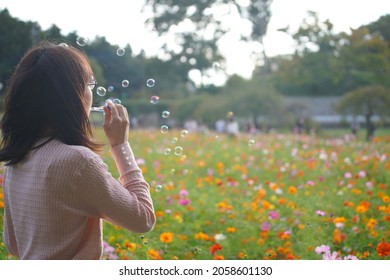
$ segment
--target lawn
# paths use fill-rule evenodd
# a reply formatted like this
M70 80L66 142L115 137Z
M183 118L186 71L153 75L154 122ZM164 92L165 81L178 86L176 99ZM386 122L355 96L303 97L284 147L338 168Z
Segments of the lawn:
M134 234L108 223L104 224L104 259L299 259L312 260L330 257L346 259L390 259L390 138L382 135L370 143L342 136L321 138L315 136L284 134L241 135L237 140L213 133L184 133L179 130L171 130L166 133L155 130L137 130L130 132L130 142L140 167L150 185L157 218L155 229L147 234ZM113 175L119 176L107 148L102 155ZM10 258L0 238L0 259ZM3 216L3 203L0 195L0 216ZM97 130L98 137L104 140L102 130ZM321 250L336 252L332 254L321 253Z

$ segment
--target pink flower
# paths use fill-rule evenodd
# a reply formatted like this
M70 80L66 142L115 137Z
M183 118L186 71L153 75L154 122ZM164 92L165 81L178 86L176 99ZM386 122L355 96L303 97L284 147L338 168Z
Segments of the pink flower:
M263 231L269 231L271 227L271 224L267 222L263 222L260 226L260 229Z
M359 174L358 172L359 177L363 177L361 178L366 177L366 172L364 171L359 171Z
M307 180L307 185L312 186L316 185L315 184L315 182L310 180L308 182Z
M325 216L325 212L321 210L316 210L315 213L320 216Z
M318 254L323 254L329 252L330 252L330 247L326 245L323 245L319 246L315 248L315 252Z
M347 255L349 256L346 256L342 259L347 260L359 260L356 256L352 255Z
M268 217L269 215L269 219L275 220L279 218L279 216L278 212L274 211L270 211Z
M344 177L347 178L351 178L352 176L353 175L349 172L345 173Z
M183 206L190 204L190 200L189 199L185 199L183 198L179 200L179 204L181 205L185 205Z
M335 251L334 250L331 254L330 251L327 251L327 253L326 251L324 255L323 253L323 259L326 260L339 260L342 258L338 257L338 253Z
M187 190L182 189L181 191L180 189L179 196L182 198L188 196L188 194L189 194Z

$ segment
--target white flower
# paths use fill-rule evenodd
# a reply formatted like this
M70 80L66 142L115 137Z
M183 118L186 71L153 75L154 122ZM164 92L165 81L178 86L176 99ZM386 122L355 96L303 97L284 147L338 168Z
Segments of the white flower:
M221 234L216 234L214 237L214 239L218 242L226 239L226 236L224 234L220 233Z

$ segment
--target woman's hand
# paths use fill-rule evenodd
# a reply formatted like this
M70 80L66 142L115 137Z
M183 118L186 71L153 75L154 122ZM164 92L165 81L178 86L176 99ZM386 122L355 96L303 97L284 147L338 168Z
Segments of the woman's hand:
M114 104L110 99L107 102L108 107L104 106L105 117L104 119L103 128L111 146L112 147L123 143L128 142L129 124L129 120L128 113L126 108L120 104Z

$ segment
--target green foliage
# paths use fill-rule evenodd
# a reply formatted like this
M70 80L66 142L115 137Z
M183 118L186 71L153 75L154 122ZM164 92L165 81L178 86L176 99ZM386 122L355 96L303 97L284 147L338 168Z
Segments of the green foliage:
M339 104L338 102L337 108L340 112L347 113L355 115L362 115L367 116L378 115L382 117L390 116L390 89L384 87L380 85L371 85L356 89L347 93L341 98Z
M341 33L336 35L333 30L333 26L328 20L321 23L316 12L311 12L304 20L296 34L290 34L298 44L294 55L272 59L277 69L273 75L276 88L286 95L295 96L341 96L346 92L367 85L382 85L388 87L390 83L389 77L390 73L390 50L388 44L376 29L382 30L387 22L382 19L380 27L372 24L372 33L365 26L351 31L351 34ZM282 30L289 34L288 29Z
M13 70L13 67L17 64L24 53L32 44L32 35L31 31L36 27L34 23L28 22L24 22L19 20L12 17L7 9L0 10L0 81L4 86L10 77Z

